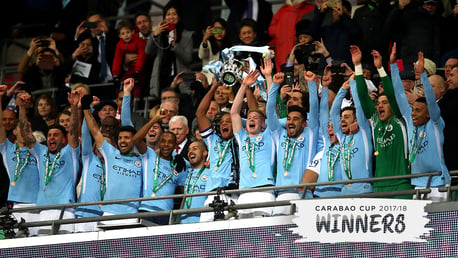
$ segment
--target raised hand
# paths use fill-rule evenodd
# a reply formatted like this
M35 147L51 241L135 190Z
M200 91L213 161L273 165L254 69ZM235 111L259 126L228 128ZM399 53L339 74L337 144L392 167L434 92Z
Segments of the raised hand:
M31 98L31 95L26 92L21 92L16 95L15 104L18 106L22 106L22 107L26 106L29 102Z
M272 72L272 63L271 59L267 59L269 58L265 59L264 60L264 65L260 67L261 71L264 76L264 77L271 76Z
M78 105L80 101L81 97L79 91L74 90L70 93L68 93L68 101L71 106Z
M330 64L329 64L325 67L321 83L324 88L328 88L332 81L332 74L330 69L332 65Z
M250 86L256 82L260 74L257 70L252 70L243 80L242 85L249 86Z
M348 76L350 76L348 80L343 83L342 88L346 90L349 90L350 88L350 84L349 82L354 79L354 74L353 72Z
M284 78L284 73L280 72L279 72L275 74L273 78L273 83L277 84L281 84L283 82Z
M304 78L308 81L315 81L316 76L313 72L309 71L304 71Z
M130 95L130 94L132 91L135 85L135 82L133 78L128 78L124 80L124 88L123 90L125 95Z
M355 66L361 64L362 55L361 51L358 46L352 45L350 46L350 50L352 57L352 61Z
M390 58L390 64L392 64L396 63L396 42L394 42L391 49Z
M382 68L382 58L379 52L375 50L372 50L371 54L373 57L374 62L374 66L378 69Z
M350 76L353 72L353 70L345 63L343 63L342 62L341 67L344 67L345 68L345 72L343 73L338 73L341 75Z
M301 84L300 86L299 82L296 82L292 87L292 91L302 91Z
M418 52L418 62L416 63L414 62L415 71L416 71L420 74L422 74L424 71L424 57L423 52L419 51L421 52Z
M91 108L95 108L93 107L97 105L100 103L100 99L96 96L93 96L93 100L90 105Z
M6 94L8 87L7 85L0 85L0 98L4 95Z

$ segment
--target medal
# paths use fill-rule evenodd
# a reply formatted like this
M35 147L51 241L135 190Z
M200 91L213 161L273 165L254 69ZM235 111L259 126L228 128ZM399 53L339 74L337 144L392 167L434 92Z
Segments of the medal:
M215 167L214 170L216 173L218 171L219 167Z
M253 172L252 175L253 178L257 178L257 174Z
M378 156L379 155L379 151L376 150L374 153L375 156Z
M218 140L217 145L217 147L218 161L214 170L216 172L217 172L219 168L222 164L224 160L226 152L227 152L229 146L231 145L233 138L229 140L228 140L224 148L221 148L221 144Z
M188 174L188 177L185 184L184 191L185 194L190 194L194 193L196 186L197 183L203 172L204 172L205 166L201 167L198 172L195 176L194 180L192 184L190 183L192 178L194 169ZM185 201L185 209L187 209L191 207L192 199L192 197L187 197ZM205 174L202 178L202 181L207 181L206 180L206 176ZM204 179L203 177L205 177L205 180Z
M288 135L288 137L286 137L285 147L285 151L283 159L283 163L282 165L285 171L284 174L285 177L289 176L288 175L288 171L290 168L292 164L292 161L294 157L296 149L297 143L304 140L304 138L305 137L301 136L296 140L295 139L293 144L290 144L291 139Z
M152 197L156 197L156 193L154 191L151 196Z
M353 185L350 183L347 185L351 187Z
M289 176L288 175L288 171L285 171L284 174L285 177Z
M16 182L14 180L12 183L11 181L11 186L15 186Z

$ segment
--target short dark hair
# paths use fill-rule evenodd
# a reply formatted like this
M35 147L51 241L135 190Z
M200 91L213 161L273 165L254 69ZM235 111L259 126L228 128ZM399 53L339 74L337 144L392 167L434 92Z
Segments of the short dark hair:
M343 113L344 112L348 110L351 110L353 114L353 115L356 119L356 108L353 106L347 106L343 108L342 108L340 113L341 117Z
M151 15L150 17L149 13L141 11L139 12L137 12L134 17L135 22L136 20L139 16L144 16L148 17L148 18L151 22Z
M126 19L122 20L118 23L117 28L118 33L120 33L121 29L126 28L131 29L129 30L133 30L133 25L131 21Z
M119 133L124 132L131 132L134 136L136 133L136 129L132 126L121 126L120 128L119 126L118 132L118 136L119 138Z
M426 98L424 97L420 97L416 99L415 102L417 102L427 104Z
M251 27L256 34L257 32L257 24L255 20L249 18L245 18L240 21L238 28L238 34L240 34L241 29L246 26Z
M67 131L66 130L63 126L57 124L53 124L55 125L50 126L47 131L47 133L52 129L57 129L61 131L63 135L67 135Z
M304 121L308 120L307 119L307 114L304 108L301 107L297 105L295 105L287 107L287 112L288 114L292 112L299 112L301 115Z

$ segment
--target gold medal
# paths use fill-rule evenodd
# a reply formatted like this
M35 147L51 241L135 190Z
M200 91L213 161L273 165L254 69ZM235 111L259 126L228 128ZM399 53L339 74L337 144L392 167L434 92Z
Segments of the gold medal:
M379 155L379 151L376 150L374 153L375 156L378 156Z
M217 166L216 168L215 166L214 171L217 172L219 168Z
M257 178L257 174L253 172L252 176L253 178Z
M12 183L11 181L11 186L15 186L16 182L14 180Z
M353 185L350 183L347 185L351 187Z
M288 175L288 171L285 171L284 174L285 177L289 176Z
M154 191L151 196L154 197L156 197L156 195Z
M100 207L102 207L102 204L97 205Z

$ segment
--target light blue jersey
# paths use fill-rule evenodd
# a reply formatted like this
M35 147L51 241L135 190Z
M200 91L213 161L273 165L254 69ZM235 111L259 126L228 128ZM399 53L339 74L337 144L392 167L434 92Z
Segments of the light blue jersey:
M184 184L183 183L185 195L186 194L205 192L207 182L212 172L210 169L204 168L197 168L190 171ZM204 207L204 204L208 196L196 196L194 197L188 197L185 202L184 209L196 208L200 208ZM200 221L200 213L195 213L191 214L184 214L181 219L181 224L188 223L195 223Z
M322 156L318 155L317 154L311 164L320 164L318 182L326 182L342 180L342 174L340 164L340 144L332 144L327 132L328 128L329 120L328 93L328 88L323 88L322 90L320 106L320 134L322 135L323 151ZM319 197L340 196L342 189L342 184L336 185L316 186L314 192L314 196ZM321 162L318 161L319 157Z
M208 179L206 183L206 191L208 192L220 187L227 187L231 181L231 171L232 159L233 161L231 146L230 142L224 140L216 134L216 133L211 126L205 130L201 132L202 137L207 146L209 151L210 165L210 171L211 171L208 175ZM232 137L230 141L234 140L236 139Z
M171 161L163 159L158 156L154 150L148 147L147 152L143 155L142 160L144 171L144 177L143 179L144 183L142 191L144 197L148 197L172 195L175 193L175 188L180 184L184 184L187 174L185 171L178 173L171 165ZM173 209L173 199L164 199L160 200L141 201L140 210L149 211L154 211L169 210ZM155 162L159 159L159 165Z
M267 112L267 121L268 127L272 132L273 137L275 141L277 164L276 186L299 184L307 167L311 162L315 155L319 128L319 108L317 92L315 82L309 82L310 110L310 115L307 125L299 136L295 138L288 137L287 129L283 128L277 116L276 112ZM269 94L267 105L269 110L275 110L276 102L276 98L279 88L279 84L272 84ZM288 189L288 191L294 191L294 189Z
M121 122L121 126L128 126L135 127L133 123L132 124L131 113L131 105L130 107L131 101L131 96L123 96L123 98L121 110L121 119L120 117Z
M443 148L444 137L443 132L445 124L440 114L440 109L436 101L433 90L426 73L422 73L421 77L430 118L424 125L414 127L411 113L411 109L406 96L397 65L393 64L391 66L393 85L395 90L397 103L404 118L407 122L407 126L409 145L409 160L411 163L411 173L416 174L428 172L442 172L441 176L433 176L430 187L438 187L450 183L451 179L449 172L445 164L443 152ZM416 186L427 187L428 177L411 178L411 184Z
M10 185L8 195L8 200L13 202L36 203L39 186L39 175L37 163L37 157L31 154L27 147L20 148L15 144L11 143L7 138L4 143L0 144L0 150L7 173L9 177ZM19 161L18 163L17 154L19 155Z
M103 157L105 162L105 178L106 190L104 200L112 200L133 198L137 198L141 197L142 181L143 172L142 167L141 157L136 155L122 155L119 150L104 140L102 147L99 150ZM124 203L104 205L101 207L102 211L113 214L121 214L136 213L139 206L139 202L124 202Z
M82 165L81 186L81 190L78 203L89 202L102 201L101 191L102 177L103 170L101 161L92 151L92 142L90 133L85 118L82 125L82 137L81 147ZM91 205L89 206L80 206L76 208L75 215L78 217L91 217L104 215L99 205Z
M273 173L276 152L275 151L275 144L270 130L268 129L260 133L256 136L248 137L248 133L243 127L234 135L239 144L240 176L240 181L239 188L243 189L275 184ZM249 157L247 152L253 155L254 159L254 172L250 167Z
M48 147L37 142L31 150L32 155L36 156L39 161L39 189L37 202L37 206L74 203L76 198L75 193L76 182L80 166L80 150L79 146L74 149L68 144L61 149L58 153L54 154L48 153ZM46 167L48 162L49 167L48 171L49 177L46 176ZM46 184L46 178L50 181Z
M358 123L359 131L352 135L344 135L341 129L340 123L341 117L341 110L342 102L349 91L341 88L337 94L332 106L330 113L331 118L335 132L339 140L341 146L340 163L343 181L344 180L367 178L372 177L372 159L373 147L371 141L372 137L370 124L369 123L365 116L357 95L356 83L353 79L350 83L353 94L353 98L356 110L356 118ZM372 185L368 182L364 183L355 183L343 185L342 192L343 195L358 194L363 193L372 192Z

